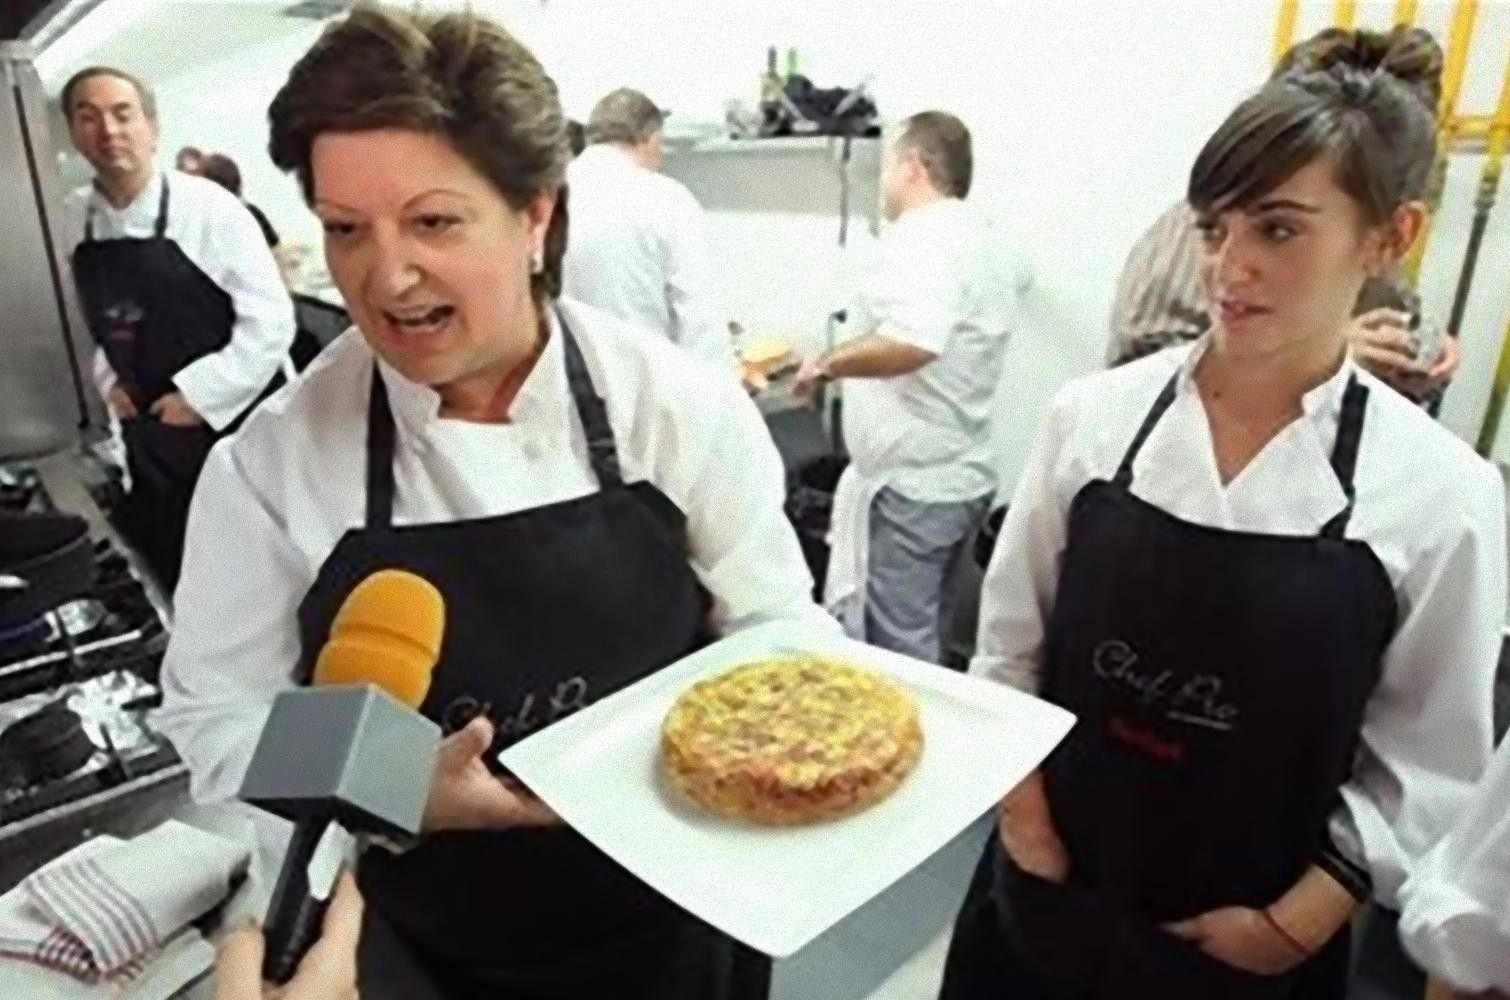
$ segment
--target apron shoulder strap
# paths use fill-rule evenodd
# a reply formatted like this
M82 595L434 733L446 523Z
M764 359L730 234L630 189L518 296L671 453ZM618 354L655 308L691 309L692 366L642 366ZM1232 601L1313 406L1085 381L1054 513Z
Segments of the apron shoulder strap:
M392 523L395 489L393 465L394 461L395 427L385 383L374 358L370 389L366 454L366 501L365 524L369 530L389 528Z
M597 393L581 351L564 317L556 312L562 332L568 384L586 439L590 464L601 487L622 485L623 480L615 439L604 401Z
M164 176L160 193L158 213L154 225L154 235L158 240L165 237L168 217L169 195L168 179ZM91 242L95 241L94 224L96 212L92 197L87 204L84 237L84 242Z
M168 180L165 175L162 179L162 187L160 195L158 213L154 227L154 235L158 240L165 238L168 218L169 194L169 185Z
M394 458L396 430L386 387L375 359L370 387L366 452L366 503L365 524L368 529L387 529L392 523L395 493ZM561 318L568 387L584 429L591 466L601 486L618 486L623 482L615 439L602 398L597 394L579 347L565 320Z
M1150 409L1132 441L1117 470L1113 481L1124 489L1130 487L1133 480L1133 465L1143 446L1157 424L1174 400L1180 373L1177 371L1167 382Z
M1346 506L1322 527L1321 536L1333 539L1342 539L1355 506L1355 473L1369 391L1368 387L1360 382L1355 373L1349 381L1343 397L1337 433L1331 458L1332 467L1346 498Z

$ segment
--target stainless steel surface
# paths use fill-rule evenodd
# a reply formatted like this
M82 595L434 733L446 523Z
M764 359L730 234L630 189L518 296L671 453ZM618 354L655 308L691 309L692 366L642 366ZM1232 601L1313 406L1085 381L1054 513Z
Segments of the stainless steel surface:
M92 348L76 304L60 219L61 195L55 144L47 125L45 94L24 42L0 45L0 230L5 234L0 243L0 459L44 455L69 446L90 426L104 426L103 408L85 374Z
M105 476L87 449L72 448L23 465L4 467L11 482L31 481L36 488L16 509L56 509L84 517L95 544L96 582L87 596L92 605L52 611L40 637L10 638L0 648L0 727L56 700L78 713L97 752L84 766L67 776L32 786L9 780L0 789L0 893L40 865L95 834L106 832L125 837L140 833L185 807L188 773L164 738L153 730L148 712L160 697L156 676L166 638L162 603L95 502L89 487ZM68 640L55 634L59 617L70 617Z
M49 614L51 628L54 636L65 633L71 636L80 636L96 628L104 618L106 613L100 602L86 599L71 602L59 607Z
M102 4L105 0L52 0L37 13L22 31L22 37L40 51L76 25L93 10Z

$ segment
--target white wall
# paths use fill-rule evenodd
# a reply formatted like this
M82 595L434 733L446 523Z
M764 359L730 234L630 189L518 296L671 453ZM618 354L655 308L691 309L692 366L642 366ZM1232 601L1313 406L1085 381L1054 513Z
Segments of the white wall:
M977 167L974 200L1020 235L1036 275L1025 324L1010 353L1003 417L1005 476L1013 480L1048 397L1064 381L1101 363L1112 286L1128 248L1157 213L1182 194L1187 169L1202 142L1233 104L1267 76L1276 7L1272 0L907 0L766 0L757 4L703 0L472 0L471 6L499 17L530 44L558 81L568 113L584 117L596 98L616 85L636 85L676 111L673 121L718 120L728 97L754 99L767 45L799 47L802 71L823 85L850 83L870 73L886 120L934 106L961 114L975 133ZM250 195L287 231L312 242L318 235L291 182L266 165L265 107L290 65L318 30L310 27L159 81L167 150L185 142L228 151L242 163ZM759 328L811 337L852 266L833 249L836 221L814 214L720 211L712 222L730 312ZM1466 363L1444 409L1443 422L1470 441L1476 436L1510 307L1510 206L1501 206L1485 246L1474 296L1462 332ZM1460 156L1451 163L1448 193L1421 283L1429 308L1445 317L1451 303L1480 163ZM1510 46L1510 3L1483 3L1462 108L1487 113L1493 106ZM1299 30L1302 36L1325 26L1334 6L1329 0L1307 0ZM1426 0L1419 22L1446 38L1451 2ZM1387 25L1393 0L1361 3L1363 24ZM462 0L421 0L427 10L463 6ZM206 30L186 4L184 31ZM855 255L867 244L860 225Z

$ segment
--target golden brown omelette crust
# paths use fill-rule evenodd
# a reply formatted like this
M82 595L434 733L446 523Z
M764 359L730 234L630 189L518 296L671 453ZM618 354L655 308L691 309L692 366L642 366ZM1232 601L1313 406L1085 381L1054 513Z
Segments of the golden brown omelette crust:
M794 655L744 665L693 686L675 702L663 725L661 765L671 782L691 799L717 814L773 825L800 824L860 811L890 795L916 764L924 743L916 703L897 684L871 671L815 656Z

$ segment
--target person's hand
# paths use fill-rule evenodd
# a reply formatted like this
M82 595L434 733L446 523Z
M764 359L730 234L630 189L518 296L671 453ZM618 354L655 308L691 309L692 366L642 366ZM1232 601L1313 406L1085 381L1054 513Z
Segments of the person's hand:
M502 779L490 772L484 760L494 737L494 727L485 717L479 717L442 742L421 828L426 834L448 830L480 830L552 825L561 822L553 811L519 784Z
M830 380L822 358L809 358L802 362L793 380L790 394L797 402L807 402L813 398L819 386Z
M768 378L756 368L741 364L739 373L742 386L751 397L756 396L767 389L770 383Z
M123 387L116 385L109 390L106 396L106 401L109 408L118 420L128 420L136 417L138 411L130 395Z
M1228 907L1211 911L1165 927L1168 932L1189 942L1210 956L1232 967L1258 975L1273 976L1288 972L1309 957L1277 930L1261 911L1245 907Z
M1410 397L1418 399L1445 386L1453 379L1461 363L1461 349L1456 336L1447 335L1442 338L1440 354L1422 374L1404 376L1399 387Z
M357 973L357 950L363 914L363 901L349 872L341 878L324 918L321 937L303 958L293 979L283 987L264 984L261 975L265 944L262 932L253 926L226 936L219 949L214 976L214 1000L358 1000Z
M150 413L164 425L179 427L192 427L205 423L204 419L187 401L181 393L173 392L160 397L151 405Z
M1035 773L1004 798L998 812L998 835L1009 858L1023 871L1051 882L1062 883L1067 879L1070 867L1068 852L1052 822L1040 774Z
M1455 337L1444 336L1440 357L1424 363L1415 357L1415 345L1409 329L1410 316L1393 309L1375 309L1356 317L1349 328L1348 337L1354 358L1366 370L1408 396L1416 399L1448 383L1460 365L1461 353Z

